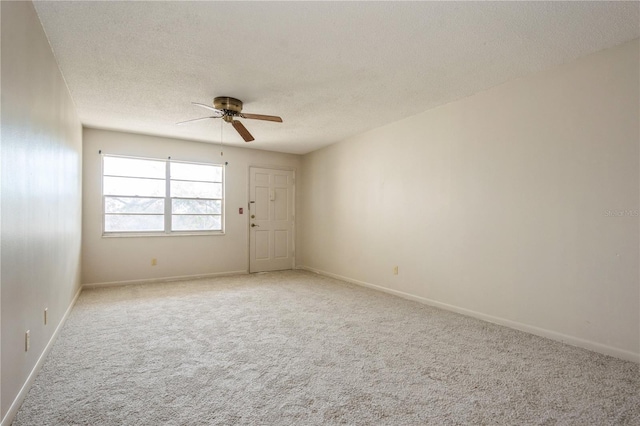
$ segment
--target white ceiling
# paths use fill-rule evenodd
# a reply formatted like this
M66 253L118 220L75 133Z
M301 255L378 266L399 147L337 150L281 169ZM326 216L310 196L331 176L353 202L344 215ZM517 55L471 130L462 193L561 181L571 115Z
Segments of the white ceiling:
M190 105L191 101L211 104L214 96L232 96L244 101L244 112L280 115L285 123L242 120L257 140L246 145L228 123L222 128L224 143L291 153L306 153L348 137L492 87L499 84L638 37L640 2L225 2L82 2L38 2L34 4L85 126L211 142L220 142L221 119L176 126L176 122L209 115L206 110Z

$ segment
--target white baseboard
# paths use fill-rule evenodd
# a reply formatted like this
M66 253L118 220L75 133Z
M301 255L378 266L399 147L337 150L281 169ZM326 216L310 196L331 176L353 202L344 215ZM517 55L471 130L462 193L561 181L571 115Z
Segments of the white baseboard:
M82 290L82 285L77 291L75 295L63 316L44 349L19 392L7 412L5 416L0 423L0 426L9 426L12 422L20 407L28 393L29 390L41 368L45 360L64 325Z
M143 279L119 281L95 283L87 283L83 284L82 288L89 288L108 287L129 285L136 284L158 283L163 282L180 281L201 279L219 277L248 274L248 271L244 270L245 271L231 271L215 273L190 275L166 277L149 279Z
M361 286L373 289L432 306L472 317L492 323L504 326L554 340L625 360L640 363L640 354L572 336L522 323L503 318L497 317L430 299L358 280L305 266L302 266L297 269L301 269Z

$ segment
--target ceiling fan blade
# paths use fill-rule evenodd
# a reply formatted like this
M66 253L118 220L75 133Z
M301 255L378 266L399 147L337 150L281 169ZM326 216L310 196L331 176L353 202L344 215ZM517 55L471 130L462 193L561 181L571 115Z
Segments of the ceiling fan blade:
M188 123L193 122L210 119L221 118L217 116L211 116L209 117L203 117L189 120L183 121L177 123L175 124L180 125Z
M234 120L233 119L232 124L235 129L241 136L244 140L246 142L250 142L254 140L254 138L240 121Z
M262 120L276 122L283 122L282 118L277 116L266 115L256 114L244 113L240 113L241 118Z
M194 105L196 105L213 111L219 114L220 118L223 114L224 116L224 112L211 106L205 104L194 102L191 103Z

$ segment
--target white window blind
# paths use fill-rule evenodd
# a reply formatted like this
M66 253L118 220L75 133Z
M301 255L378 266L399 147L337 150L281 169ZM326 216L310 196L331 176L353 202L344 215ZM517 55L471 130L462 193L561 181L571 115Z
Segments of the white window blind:
M103 155L103 198L104 234L126 234L219 233L223 232L224 192L224 166L216 164L194 163L168 160L136 158L119 156Z

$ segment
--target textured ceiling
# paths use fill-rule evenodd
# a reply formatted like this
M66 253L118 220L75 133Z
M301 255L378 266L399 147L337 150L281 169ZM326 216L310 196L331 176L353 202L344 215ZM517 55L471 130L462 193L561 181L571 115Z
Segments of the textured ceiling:
M306 153L365 131L511 80L638 37L640 2L220 2L83 2L35 2L36 9L76 104L81 121L87 126L219 143L222 129L224 143L291 153ZM191 101L211 104L213 96L233 96L244 101L244 112L281 115L284 124L243 120L257 140L246 145L231 126L215 119L177 127L176 122L208 115L206 110L190 105Z

